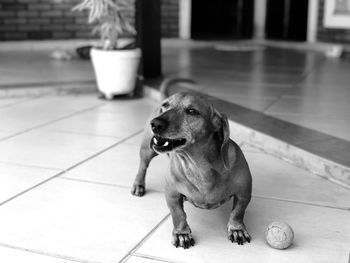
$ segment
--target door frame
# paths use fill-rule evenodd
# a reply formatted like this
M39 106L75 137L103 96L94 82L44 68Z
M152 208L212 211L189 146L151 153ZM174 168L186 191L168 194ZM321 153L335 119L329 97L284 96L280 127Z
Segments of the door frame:
M192 5L192 0L179 0L179 37L182 39L190 39L191 37L191 21L192 17L191 13Z

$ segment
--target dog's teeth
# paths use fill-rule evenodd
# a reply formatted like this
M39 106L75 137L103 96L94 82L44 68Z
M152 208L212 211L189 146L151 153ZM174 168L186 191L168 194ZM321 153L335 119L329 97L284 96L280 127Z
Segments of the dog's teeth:
M170 144L168 143L170 142L166 141L163 146L168 146Z
M158 141L154 136L153 140L156 145L158 142Z

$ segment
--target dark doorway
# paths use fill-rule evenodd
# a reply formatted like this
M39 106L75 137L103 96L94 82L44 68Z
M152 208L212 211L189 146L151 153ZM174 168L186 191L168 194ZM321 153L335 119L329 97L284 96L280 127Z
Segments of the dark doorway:
M252 38L253 28L254 0L192 0L192 8L191 35L193 39L239 39Z
M266 22L265 27L266 39L281 40L306 41L307 35L308 2L307 0L267 0Z

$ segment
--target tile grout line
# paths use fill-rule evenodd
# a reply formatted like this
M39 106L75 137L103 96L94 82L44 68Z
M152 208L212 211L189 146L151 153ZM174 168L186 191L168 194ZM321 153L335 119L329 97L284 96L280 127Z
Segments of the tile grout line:
M50 177L35 185L19 193L4 201L0 203L0 207L11 201L34 189L64 174L73 169L102 154L111 149L124 142L141 133L142 133L142 129L141 131L136 132L125 138L121 140L116 142L104 149L99 151L98 152L79 162L66 169L65 169L51 177Z
M267 112L273 105L277 103L282 99L283 95L281 94L276 97L276 100L273 101L267 106L262 110L262 113L268 115Z
M305 205L313 206L318 207L324 208L335 209L345 211L350 211L350 207L338 207L327 205L319 204L308 202L299 201L295 200L291 200L280 198L271 197L265 196L256 195L252 195L252 197L257 198L269 200L272 200L282 202L286 202L298 204Z
M329 116L315 115L295 113L290 113L292 112L286 113L277 113L273 112L273 113L268 114L273 117L278 118L278 116L282 116L298 117L313 118L321 120L322 119L326 119L338 121L347 121L350 119L347 119L336 117ZM300 98L295 98L298 99ZM282 94L281 96L283 96ZM297 123L296 125L298 125Z
M9 248L9 249L18 250L24 252L30 253L38 255L47 256L53 258L63 259L64 260L77 262L82 263L101 263L98 261L90 261L83 259L61 255L53 253L46 252L34 249L29 249L12 245L7 244L3 243L0 243L0 247Z
M1 109L12 107L17 105L20 104L32 101L36 99L38 99L42 96L36 95L38 96L35 96L21 100L17 102L15 102L1 106L0 105L0 110L3 110ZM1 97L0 99L1 101Z
M93 184L106 186L118 188L129 189L131 188L128 186L116 184L100 182L96 181L93 181L81 179L76 178L66 177L62 176L64 177L60 177L57 179L64 180L73 181L90 184ZM152 190L152 192L159 193L163 193L165 192L154 190ZM146 192L147 194L147 189Z
M54 129L50 130L46 130L48 131L56 133L71 134L81 135L90 136L105 138L122 139L122 137L120 136L104 135L95 133L91 133L81 132L65 130Z
M10 84L12 83L6 84L0 84L0 92L1 90L5 90L7 91L11 89L19 89L38 88L43 88L50 87L55 88L64 86L81 85L92 84L96 84L95 79L91 79L91 80L63 81L47 82L43 82L31 83L33 82L25 83L18 83Z
M326 61L326 58L325 57L321 59L320 60L317 64L317 62L310 68L305 70L305 71L300 78L300 79L292 84L292 87L294 87L304 81L310 74L316 70L316 68L317 68Z
M128 259L131 256L142 246L155 231L170 217L170 213L168 213L161 221L157 223L155 227L142 238L124 257L120 260L119 259L119 263L125 263Z
M284 202L289 202L294 203L319 207L324 207L332 209L345 210L345 211L350 210L350 207L343 207L327 205L320 204L308 202L299 201L290 199L285 199L273 197L264 196L256 195L252 195L253 197L258 198L272 200ZM114 184L95 181L86 180L74 178L66 177L58 177L58 179L72 181L80 182L83 183L100 185L118 188L129 189L130 189L130 187L123 185ZM162 193L164 192L160 191L152 190L152 192Z
M167 263L182 263L182 261L176 261L170 260L163 258L151 256L139 253L134 253L133 256L136 257L142 258L146 259L155 260Z
M35 169L46 170L50 170L60 172L64 170L56 167L49 167L33 165L28 164L24 164L12 162L0 161L0 164L12 166L23 167Z
M62 176L64 177L60 177L57 179L63 180L79 182L89 184L93 184L106 186L119 188L128 189L129 189L129 187L122 185L107 183L100 182L96 181L93 181L81 179L76 178L66 177Z
M307 77L309 75L314 71L315 71L318 66L322 64L325 60L326 59L322 59L321 61L309 69L304 71L301 75L300 79L297 81L295 81L289 85L292 86L289 88L293 88L297 85L304 81ZM276 103L282 99L285 95L285 93L287 90L284 92L283 92L279 95L277 100L272 103L262 111L264 114L268 114L266 112Z
M48 129L47 131L55 133L73 134L80 135L90 136L97 137L117 139L122 139L124 138L120 135L117 136L109 135L95 133L85 132L78 131L74 131L59 129L60 128L56 129L52 128L54 129ZM112 113L114 112L103 111L103 113Z
M67 119L76 115L78 115L82 113L87 112L91 110L95 109L104 105L106 103L103 103L78 111L72 113L61 117L44 123L37 125L27 129L21 131L10 135L0 139L0 142L7 140L20 135L31 131L36 129L41 128L54 123L62 120Z

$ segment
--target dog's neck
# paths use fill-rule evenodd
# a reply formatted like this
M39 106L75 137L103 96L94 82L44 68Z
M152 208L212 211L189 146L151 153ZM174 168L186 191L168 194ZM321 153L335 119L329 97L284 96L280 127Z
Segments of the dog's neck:
M187 182L195 188L198 192L205 193L210 193L218 180L218 178L226 175L223 161L221 155L221 148L211 136L210 139L203 142L198 142L198 144L175 152L170 153L172 175L176 177L180 181Z
M197 169L205 169L205 166L210 165L210 167L214 167L220 170L223 165L221 154L221 145L218 145L217 140L213 139L214 134L204 140L195 142L194 144L189 147L173 152L174 156L178 157L179 160L183 160L183 162L190 163L192 167L197 167Z

